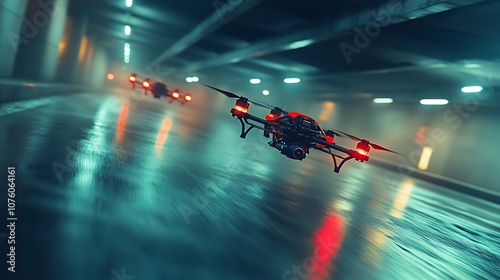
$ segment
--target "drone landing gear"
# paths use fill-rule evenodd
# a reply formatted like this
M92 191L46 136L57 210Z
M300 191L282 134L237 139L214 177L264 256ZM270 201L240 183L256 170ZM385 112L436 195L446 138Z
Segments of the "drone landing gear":
M339 174L340 170L345 163L346 162L354 158L350 156L346 157L339 156L335 154L332 153L330 149L328 149L329 153L332 157L334 168L334 172ZM340 163L337 162L337 158L341 159Z
M255 126L247 121L248 120L243 121L243 118L240 117L239 120L241 124L242 128L242 131L240 137L244 139L245 139L247 135ZM246 123L250 126L249 128L245 130L245 123Z

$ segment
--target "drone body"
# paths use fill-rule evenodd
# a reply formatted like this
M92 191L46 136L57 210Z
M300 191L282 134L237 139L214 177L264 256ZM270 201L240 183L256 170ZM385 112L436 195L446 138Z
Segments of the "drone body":
M242 126L240 137L245 138L250 131L255 128L263 131L265 137L271 138L269 145L278 150L287 157L294 160L304 160L312 148L328 154L332 156L334 167L334 172L339 173L341 168L345 162L351 159L361 162L369 160L368 154L371 148L397 153L379 145L371 143L367 140L339 131L329 130L324 131L318 122L311 117L298 112L287 112L278 107L274 107L269 105L251 101L247 98L230 92L206 85L204 85L232 98L237 98L235 105L230 111L233 117L238 118ZM355 149L349 149L335 144L335 136L346 137L359 142ZM270 113L263 118L252 115L248 112L251 103L266 108L271 109Z

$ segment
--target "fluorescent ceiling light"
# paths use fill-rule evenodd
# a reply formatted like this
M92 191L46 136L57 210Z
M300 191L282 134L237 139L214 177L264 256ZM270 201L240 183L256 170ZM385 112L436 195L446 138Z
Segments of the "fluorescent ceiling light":
M261 80L259 79L251 79L250 82L252 84L260 84L261 82Z
M480 92L484 89L480 86L466 86L468 87L463 87L462 90L463 93L475 93Z
M314 40L310 39L306 39L306 40L297 41L290 44L289 44L288 48L292 50L293 49L297 49L305 47L310 45L314 43Z
M372 101L375 103L380 104L388 104L393 103L393 99L391 98L376 98Z
M299 83L300 81L300 79L298 78L287 78L283 80L285 81L284 82L288 84L295 83Z
M270 92L267 90L263 90L262 93L264 95L269 95Z
M444 99L422 99L421 101L420 99L420 104L425 105L445 105L449 103L448 100Z
M125 35L129 36L131 33L131 28L128 24L127 26L126 24L125 28L124 32L125 30Z
M130 8L132 6L133 2L133 0L126 0L126 6Z
M473 63L472 63L465 64L465 67L468 68L480 68L481 66L481 65Z
M197 77L187 77L186 80L188 83L197 82L199 81L199 78Z

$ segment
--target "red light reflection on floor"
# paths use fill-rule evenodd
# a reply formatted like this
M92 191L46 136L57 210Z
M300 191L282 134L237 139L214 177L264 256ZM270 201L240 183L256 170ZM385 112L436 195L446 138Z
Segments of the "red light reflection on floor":
M157 150L158 149L161 149L166 139L171 126L171 120L169 119L165 119L163 122L162 126L158 134L156 145Z
M126 102L123 106L119 119L117 127L117 131L116 138L117 142L121 142L123 136L123 132L126 124L127 118L129 111L129 107L127 103Z
M316 265L310 269L314 269L309 275L309 280L324 280L329 279L329 275L333 270L332 263L335 259L342 243L344 231L344 223L343 218L335 214L331 214L326 217L321 226L314 234L312 241L314 245L314 260Z

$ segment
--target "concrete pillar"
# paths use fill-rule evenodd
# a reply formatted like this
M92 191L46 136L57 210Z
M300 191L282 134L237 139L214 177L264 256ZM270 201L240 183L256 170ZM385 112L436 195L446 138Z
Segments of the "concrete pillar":
M93 60L91 66L90 84L93 86L98 87L102 86L105 79L108 68L108 61L104 46L100 45L95 46L95 51Z
M80 80L83 84L90 85L91 81L92 63L95 58L95 53L96 47L95 49L96 42L95 35L88 37L90 36L85 37L86 44L82 44L82 52L79 60L82 66L80 74Z
M69 0L32 0L28 2L25 16L25 20L22 26L20 43L14 69L14 76L27 79L50 82L54 81L56 75L59 49L59 45L63 34Z
M2 57L0 61L0 77L10 77L12 74L18 46L20 39L21 28L28 0L18 0L14 1L10 0L0 0L0 53Z
M87 27L87 16L80 14L70 14L67 18L64 31L63 40L62 40L59 54L58 71L58 80L64 83L71 83L78 82L78 70L83 67L83 63L79 63L80 49L86 47L81 43L83 42Z

